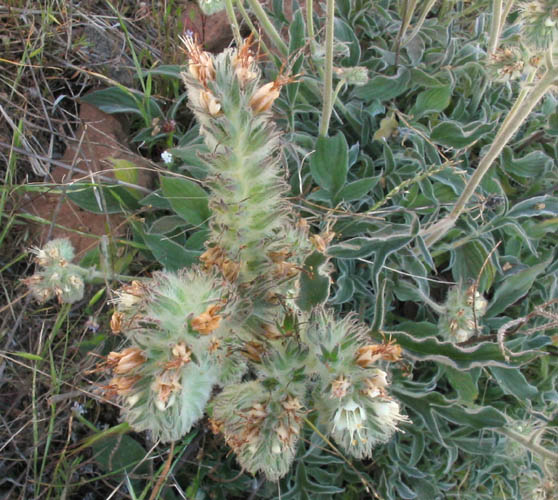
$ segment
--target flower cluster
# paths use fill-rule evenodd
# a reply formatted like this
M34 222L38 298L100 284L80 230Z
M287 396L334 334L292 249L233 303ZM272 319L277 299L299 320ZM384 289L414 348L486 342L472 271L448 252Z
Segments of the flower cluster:
M488 62L488 67L495 80L500 81L506 81L520 79L524 74L526 69L531 65L530 62L531 57L528 51L523 46L509 45L495 51Z
M293 79L281 73L274 81L263 83L249 39L240 47L212 56L191 39L184 39L189 64L181 76L188 90L189 102L201 127L200 131L211 153L205 156L212 213L209 238L199 264L177 273L159 272L149 279L133 281L115 292L115 310L110 323L114 333L126 337L121 350L109 353L102 367L112 373L105 391L121 401L123 416L136 431L148 430L154 438L167 442L180 439L208 411L213 431L221 433L244 469L252 473L262 472L271 480L277 480L287 472L297 452L307 414L316 412L316 424L348 453L356 457L369 457L375 444L388 441L403 420L398 403L390 396L387 364L401 359L401 348L392 342L372 344L364 326L352 317L338 320L323 305L299 300L316 275L329 290L328 246L335 235L330 230L311 235L308 225L296 218L283 193L287 190L279 164L280 141L270 111L283 86Z
M32 276L23 280L38 301L43 302L56 297L59 303L73 303L82 299L84 291L84 278L89 272L79 266L71 263L74 258L74 249L68 239L63 238L52 240L41 249L37 248L32 250L36 255L35 261L40 269Z
M529 46L536 50L544 50L550 47L558 38L558 4L553 0L535 0L526 2L522 5L520 18L522 23L521 27L522 37Z
M112 332L125 334L129 345L120 352L110 352L106 364L114 375L107 387L108 392L120 397L126 420L138 430L149 430L155 439L166 441L176 440L189 431L193 424L201 418L214 385L222 385L221 369L226 370L226 380L236 368L236 378L242 375L245 365L226 358L227 319L234 313L235 305L226 282L220 276L195 268L178 273L158 273L150 280L144 283L136 281L117 290L116 308L111 321Z
M243 468L252 473L263 471L270 480L277 480L287 472L295 456L302 423L302 405L297 397L282 391L269 391L260 382L254 381L246 383L228 386L216 399L213 409L212 425L215 432L222 432L226 442L236 454L239 462Z
M453 342L464 342L474 335L477 329L479 320L486 313L488 302L476 289L474 285L465 290L460 287L455 287L449 290L444 309L444 313L440 316L438 326L440 335Z
M367 338L365 328L349 316L341 321L334 319L330 313L321 313L308 331L308 339L313 347L310 356L315 359L311 364L315 367L318 381L314 389L313 394L319 420L338 444L348 453L358 458L371 457L373 446L388 441L398 428L398 424L407 419L400 412L399 405L388 394L388 374L379 366L383 363L396 362L401 358L401 349L396 343L371 344Z

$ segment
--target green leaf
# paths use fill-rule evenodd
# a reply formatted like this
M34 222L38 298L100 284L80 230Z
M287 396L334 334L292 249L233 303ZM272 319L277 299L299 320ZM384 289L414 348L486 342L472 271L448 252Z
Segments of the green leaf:
M416 67L411 69L411 80L414 85L419 85L426 88L440 87L444 86L444 83L425 72L421 69Z
M75 183L66 186L66 193L69 199L85 210L99 214L108 214L121 213L126 209L134 210L138 208L137 200L123 186L94 185L87 183Z
M348 168L348 145L343 134L340 132L332 137L318 137L314 154L310 157L310 170L314 179L318 185L329 192L332 199L337 195L344 185L346 180Z
M209 237L210 233L209 229L201 229L191 234L185 244L184 248L188 250L192 250L202 252L205 250L205 243Z
M336 258L347 259L366 258L379 251L383 245L388 245L396 249L402 248L412 240L413 236L410 232L395 232L383 229L367 237L357 237L349 239L339 244L333 245L328 248L328 255Z
M380 175L375 177L370 177L357 180L349 183L344 186L341 190L337 196L337 200L350 201L359 200L369 193L376 185L380 179Z
M415 217L412 224L409 227L408 232L400 232L385 230L378 231L369 237L358 237L350 239L340 244L332 246L328 248L328 255L332 257L343 258L363 258L375 254L374 262L369 265L375 292L379 295L380 291L379 275L388 257L393 253L405 247L413 240L418 233L419 227L418 221ZM377 296L376 311L382 310L382 298ZM381 319L376 316L375 324Z
M494 123L473 122L465 126L453 121L445 121L440 123L433 128L430 136L431 140L444 146L456 148L463 148L468 147L488 133L494 128Z
M305 27L304 18L300 9L298 9L293 16L293 20L289 28L289 53L294 54L298 50L304 47L305 41Z
M472 376L469 372L458 370L449 366L444 366L444 372L450 384L456 391L460 400L469 403L473 403L478 396L478 390L477 385Z
M292 73L295 74L299 72L305 57L299 52L305 43L305 24L301 9L299 9L294 13L292 22L289 28L289 54L293 55L298 53L299 55L293 65ZM298 91L300 84L298 81L287 86L287 94L290 103L295 103L296 101Z
M213 15L225 9L225 4L224 0L212 0L208 1L200 2L199 5L204 15L209 16Z
M558 112L555 112L548 116L548 128L546 129L546 133L553 136L558 136Z
M522 270L506 278L496 289L493 297L485 314L487 318L493 317L504 311L507 307L515 302L521 297L527 294L537 277L544 271L551 261L547 260L531 267Z
M342 62L344 66L355 66L359 64L361 53L360 43L352 28L343 20L336 16L334 20L334 32L335 40L344 44L349 50L349 57L343 59Z
M170 234L178 230L184 230L185 225L186 225L183 218L177 215L170 215L157 218L149 228L149 233L154 234Z
M361 87L357 88L354 92L356 96L364 100L368 103L375 99L383 101L395 98L405 92L409 87L411 72L406 68L401 65L396 75L390 77L382 75L373 76L367 84Z
M417 35L410 40L406 42L405 49L413 66L418 65L421 61L423 57L425 49L425 44L421 36Z
M445 342L431 336L421 338L406 332L414 332L421 324L404 323L397 326L401 331L390 331L386 332L397 340L408 356L417 361L432 361L458 369L465 370L478 367L491 366L509 367L510 365L496 343L488 342L481 342L473 346L461 347L451 342ZM515 354L510 363L517 366L527 362L540 355L540 351L532 350L525 350ZM432 324L428 328L432 331L437 331L437 326Z
M119 180L131 184L138 185L139 179L138 169L136 164L128 160L120 158L108 158L108 159L114 168L114 176ZM127 186L123 186L131 195L138 199L142 197L142 192L136 189Z
M300 289L298 297L296 299L296 303L301 310L309 312L312 308L325 302L329 296L330 280L329 276L324 271L324 266L327 262L327 257L318 251L315 251L305 259L302 271L300 275Z
M22 357L22 358L34 361L43 361L43 359L41 356L30 353L20 351L16 351L11 353L12 355Z
M199 251L188 250L168 238L158 234L154 234L144 233L143 236L145 243L161 265L168 270L178 270L185 267L189 267L198 261L198 257L203 252Z
M505 394L513 395L521 401L524 402L533 398L539 393L536 387L528 383L524 375L519 369L515 368L491 367L490 370L494 378Z
M489 252L481 242L477 241L471 241L459 247L452 251L452 274L455 281L463 283L474 282L480 277L478 289L480 293L486 292L491 286L496 273L496 269L491 259L487 260ZM483 275L479 274L484 264Z
M162 193L161 189L158 189L145 197L138 202L142 206L157 208L167 210L172 210L171 204L167 199Z
M154 68L145 70L144 69L141 73L143 77L150 75L159 75L172 77L181 80L181 72L185 69L179 65L160 65Z
M483 407L465 408L455 401L447 399L438 392L418 393L398 387L392 389L405 404L426 418L434 412L443 418L455 424L467 426L477 429L493 428L505 426L507 423L507 418L501 411L489 406Z
M195 172L203 172L205 177L207 171L207 166L205 161L201 156L210 152L205 144L188 144L188 145L172 148L168 150L172 155L184 161L186 167L190 172L194 168L194 175L198 176Z
M353 279L346 275L342 275L339 279L336 280L335 285L337 289L335 296L331 298L329 303L334 304L340 304L350 301L354 293L355 289L355 285Z
M450 85L442 87L437 87L426 90L420 93L417 97L416 103L413 112L418 115L430 112L440 112L447 108L450 103L452 93L452 89Z
M194 225L199 225L205 223L210 216L210 211L208 205L208 194L197 184L187 179L179 177L169 177L161 176L161 187L163 194L169 201L174 211L186 221Z
M133 477L137 477L143 475L150 478L152 474L151 462L145 459L147 452L136 440L127 435L121 435L116 439L114 437L107 437L93 442L91 446L95 459L102 470L113 475L117 480L123 477L128 477L133 471ZM142 490L141 481L133 478L132 483L135 489Z
M501 157L501 165L508 173L525 178L530 178L543 176L546 172L552 168L554 161L542 151L534 151L519 159L515 159L511 148L507 147L503 151Z
M287 500L293 499L310 500L316 498L316 495L329 495L338 494L344 492L345 490L336 486L327 484L319 484L311 480L308 476L304 462L302 460L298 462L296 471L295 482L292 489L286 492L281 498Z
M123 87L114 87L106 89L98 90L81 97L81 101L93 105L102 111L110 114L123 113L132 113L144 117L146 110L151 118L158 117L162 117L163 114L155 99L150 97L147 101L148 109L143 110L145 97L137 92L133 92Z
M539 196L527 199L513 206L506 215L513 218L525 217L548 216L554 217L558 215L558 197L547 195Z

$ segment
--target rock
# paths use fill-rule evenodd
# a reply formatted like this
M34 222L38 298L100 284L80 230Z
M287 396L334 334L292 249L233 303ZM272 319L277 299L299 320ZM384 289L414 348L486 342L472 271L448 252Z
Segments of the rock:
M69 141L62 162L67 164L68 168L56 166L50 174L53 182L62 185L78 180L95 178L96 173L101 172L104 177L114 177L114 169L110 159L123 159L134 163L138 168L138 185L149 188L152 184L151 169L148 161L131 151L125 144L126 135L119 121L113 116L105 113L90 104L82 103L80 110L80 124L73 140ZM54 193L45 193L31 199L23 207L28 212L53 222L60 227L54 227L49 238L68 237L74 245L78 256L95 247L100 239L93 237L102 235L123 236L125 229L125 216L118 214L96 214L83 210L65 197ZM50 225L41 225L36 228L39 244L45 244L50 229ZM72 165L81 172L72 170ZM83 235L72 231L78 231L87 234Z

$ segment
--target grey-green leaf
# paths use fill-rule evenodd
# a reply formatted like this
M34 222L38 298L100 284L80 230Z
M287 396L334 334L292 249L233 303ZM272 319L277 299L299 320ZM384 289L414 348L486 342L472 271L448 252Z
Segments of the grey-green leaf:
M367 103L375 99L382 101L392 99L400 95L408 89L410 81L410 71L401 65L396 75L392 76L377 75L371 78L367 84L359 88L355 89L355 95L360 98L364 99Z
M493 297L486 312L485 317L489 318L497 315L504 311L508 306L512 304L527 293L532 286L536 278L545 270L550 261L545 261L533 266L522 270L506 278L496 289Z
M309 311L313 308L324 303L329 296L330 280L329 275L325 272L323 268L327 261L327 257L316 251L307 257L304 263L302 271L300 275L300 290L296 302L299 308L304 311Z
M433 141L444 146L456 148L463 148L468 147L488 133L494 128L494 124L490 123L473 122L465 126L453 121L444 121L435 126L432 130L430 138Z
M325 137L321 136L317 138L315 151L310 160L310 170L314 179L319 186L328 191L333 199L339 192L345 184L348 170L348 144L343 134L340 132L332 137Z
M174 211L186 221L194 225L200 225L209 219L210 213L208 206L208 195L200 186L189 180L179 177L165 177L161 176L161 190L170 203Z
M420 93L417 97L414 112L419 115L430 112L440 112L447 108L450 103L452 91L451 86L447 84L447 86L431 88Z
M516 368L491 367L490 370L494 378L505 394L513 395L520 400L524 402L535 397L538 393L537 387L529 384L522 372Z
M199 251L188 250L171 240L159 234L152 234L146 233L142 235L145 242L160 264L168 270L177 270L188 267L197 262L199 255L203 252Z

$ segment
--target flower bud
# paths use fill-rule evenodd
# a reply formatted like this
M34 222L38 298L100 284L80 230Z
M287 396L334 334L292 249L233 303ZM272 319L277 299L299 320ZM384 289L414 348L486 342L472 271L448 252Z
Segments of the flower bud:
M251 34L248 38L243 41L243 43L237 53L233 56L232 61L236 76L240 83L241 87L244 87L245 85L259 76L255 62L255 58L250 48L253 40L253 35Z
M333 381L332 384L330 398L342 399L346 395L350 387L350 381L345 376L341 375Z
M364 382L366 386L362 393L366 395L372 399L376 397L385 395L385 389L388 385L387 378L387 373L379 369L377 369L375 374L371 377L366 378Z
M188 68L190 75L200 82L203 86L207 86L207 82L214 80L216 75L212 55L207 52L202 50L200 45L194 41L191 37L182 37L181 40L185 46L188 57L189 57Z
M218 328L221 320L221 316L217 314L221 308L221 306L217 304L208 307L203 313L196 317L191 320L190 324L192 329L203 335L209 334Z
M357 356L356 361L358 365L364 368L369 367L381 359L390 362L395 362L400 360L402 355L401 347L397 344L392 342L383 344L374 344L361 347L357 352Z
M131 392L134 385L140 378L139 376L118 376L120 377L115 377L110 380L108 388L108 391L116 393L119 396L126 396Z
M181 389L181 385L179 381L180 375L179 370L169 370L165 369L161 374L157 375L153 384L152 385L152 390L157 394L157 398L155 404L160 411L164 411L171 406L172 406L175 400L175 395L174 393Z
M125 375L142 365L146 360L146 359L142 350L136 347L129 347L120 352L110 352L107 358L107 365L112 368L113 372L118 375Z
M221 106L219 102L216 98L210 91L206 90L202 90L199 97L201 106L204 110L212 116L218 116L221 112Z
M280 88L274 82L270 82L265 84L261 87L255 92L250 100L250 105L254 113L257 114L262 112L266 112L270 110L275 100L279 97L280 93Z
M116 311L112 314L111 318L110 323L111 330L113 334L118 334L122 332L122 322L124 318L124 314L122 312Z

